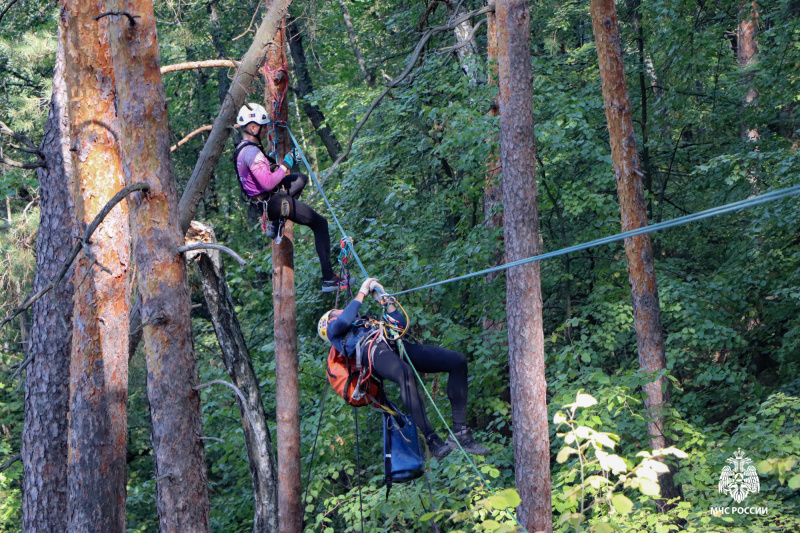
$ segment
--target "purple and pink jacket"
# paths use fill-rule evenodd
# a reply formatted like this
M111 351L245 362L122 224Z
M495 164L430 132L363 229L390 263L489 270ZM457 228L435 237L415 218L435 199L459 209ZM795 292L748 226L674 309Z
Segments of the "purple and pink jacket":
M269 161L257 146L250 145L243 148L238 155L236 163L237 171L240 181L245 192L249 196L255 196L273 190L288 173L283 167L277 166L274 172L271 170L271 166Z

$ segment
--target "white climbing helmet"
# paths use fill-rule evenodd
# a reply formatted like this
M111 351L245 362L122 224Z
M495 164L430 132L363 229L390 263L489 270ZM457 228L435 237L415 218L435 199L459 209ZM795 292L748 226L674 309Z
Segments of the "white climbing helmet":
M326 341L330 343L328 336L328 327L331 322L337 319L342 310L336 309L332 309L324 314L320 319L318 323L318 333L321 338Z
M269 120L267 112L263 106L253 103L249 103L244 105L243 105L239 111L237 118L237 123L242 127L252 122L262 125L267 124Z

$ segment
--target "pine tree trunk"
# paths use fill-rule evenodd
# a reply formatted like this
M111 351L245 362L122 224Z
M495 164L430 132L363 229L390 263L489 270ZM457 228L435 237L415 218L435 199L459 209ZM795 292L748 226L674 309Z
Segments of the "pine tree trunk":
M326 148L331 161L336 161L341 151L341 146L329 126L325 122L324 113L315 105L304 99L308 96L312 95L314 91L311 78L309 74L302 39L302 35L298 30L296 18L291 18L288 22L287 33L294 68L295 82L295 90L298 100L302 101L303 109Z
M236 313L232 296L226 282L222 263L219 252L211 250L198 256L204 293L225 366L233 384L241 390L246 400L245 406L238 399L255 498L254 533L270 533L278 531L277 484L275 463L267 419L260 394L259 383L252 364Z
M170 152L169 128L164 90L161 78L153 4L148 0L127 0L117 3L117 9L139 16L132 25L126 17L109 17L109 29L116 81L124 169L130 181L145 181L151 186L147 195L138 194L129 201L133 215L134 249L139 290L142 298L142 318L147 365L147 386L153 427L151 437L155 458L158 515L162 532L209 531L209 506L206 468L203 448L199 396L193 388L199 383L194 356L189 294L185 259L176 251L184 242L179 220L177 189Z
M520 521L529 532L552 532L550 473L550 454L546 390L540 273L539 262L508 269L506 280L510 378L516 486L522 501L518 511ZM504 225L506 260L513 261L538 254L540 249L536 178L536 160L532 103L532 77L529 43L529 6L527 0L496 0L496 19L499 72L499 98L503 184Z
M22 497L22 532L67 531L67 418L69 402L69 369L72 331L73 275L71 270L59 285L34 304L28 356L33 358L26 370L24 424L22 439L23 486ZM50 108L41 146L47 166L37 170L40 194L40 220L36 250L36 271L33 290L38 291L54 277L65 260L74 240L75 220L73 197L73 184L66 86L64 78L64 32L59 28L59 35Z
M616 10L614 0L591 0L591 10L611 147L613 165L620 203L622 230L629 231L646 226L647 220L640 162L637 152L630 103L626 83ZM652 247L649 234L625 239L625 245L640 366L648 374L660 372L666 368L666 361ZM664 377L662 377L645 385L645 405L648 415L647 428L652 449L658 449L669 446L663 432L665 420L662 411L670 401ZM680 487L675 487L672 472L659 476L662 497L671 498L680 496Z
M124 532L126 492L128 299L130 252L129 218L126 203L120 203L108 214L75 264L74 277L79 281L75 287L72 347L70 371L68 530ZM75 211L79 232L90 224L107 202L125 185L117 140L119 133L115 106L114 75L105 20L92 20L99 4L94 0L62 1L66 58L65 73L68 98L75 191Z
M297 348L297 328L293 252L293 223L286 221L284 236L280 244L272 244L273 270L274 339L275 347L277 440L278 474L278 513L281 533L298 533L302 531L303 510L300 462L299 391ZM288 102L284 101L274 114L274 103L280 99L289 83L286 52L286 19L273 38L275 45L268 49L266 67L271 74L267 79L265 107L273 113L271 119L279 121L288 121ZM277 152L279 161L291 149L291 141L286 131L278 127L278 141Z

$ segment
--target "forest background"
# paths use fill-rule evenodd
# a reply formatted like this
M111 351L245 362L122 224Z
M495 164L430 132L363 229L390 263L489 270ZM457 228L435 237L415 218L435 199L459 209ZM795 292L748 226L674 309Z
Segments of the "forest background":
M693 531L800 531L797 465L800 454L800 219L797 200L785 200L652 235L672 396L667 434L686 455L675 478L683 487L685 501L667 515L657 514L652 495L631 488L623 492L634 504L627 514L597 498L576 492L584 473L575 455L552 462L554 524L558 531L574 530L578 515L601 532L607 523L622 531L667 531L678 517ZM737 59L737 28L755 4L737 2L630 0L618 3L629 88L651 223L800 183L800 2L784 0L757 3L757 59L744 67ZM503 210L485 203L487 165L497 149L499 122L489 111L497 89L487 82L485 27L476 29L471 64L452 52L453 33L435 34L409 77L383 101L358 136L351 156L324 184L369 271L392 291L494 265L502 255L502 229L488 222ZM543 250L549 251L620 232L619 213L588 1L531 3L531 42ZM549 419L583 392L598 402L576 411L580 425L617 436L616 451L631 468L648 445L623 244L617 243L542 263ZM304 110L304 102L318 106L331 133L343 144L386 80L401 71L424 26L444 23L449 7L417 1L299 1L291 5L314 91L303 95L292 65L289 121L316 171L333 163ZM490 279L475 279L402 297L416 337L467 353L470 363L469 421L492 452L477 465L497 489L514 486L503 275ZM270 252L264 237L243 202L229 157L223 156L195 218L214 225L218 240L245 256L249 266L228 265L228 278L269 414L275 412ZM57 4L11 0L0 10L0 120L38 142L48 110L56 48ZM264 11L256 1L156 1L161 64L243 55ZM213 530L231 532L252 529L252 488L236 402L226 393L205 391L202 400L204 433L223 441L206 441ZM307 503L308 531L356 530L359 505L355 480L355 438L351 411L335 399L325 405ZM317 427L327 350L315 333L316 320L333 302L320 294L312 234L300 226L295 235L304 480ZM31 289L38 218L35 172L0 168L0 192L6 207L0 234L0 315L5 316ZM426 531L427 490L423 483L395 487L384 501L379 417L361 414L360 432L364 506L368 531ZM129 531L157 531L144 360L140 352L131 359L127 521ZM461 456L430 463L435 506L469 514L437 517L443 528L490 530L510 518L482 500L488 495ZM164 76L174 142L214 119L232 75L226 69L183 71ZM0 464L19 453L24 401L14 366L24 360L24 321L0 330ZM716 490L725 459L740 448L759 465L761 491L747 503L770 508L766 517L710 516L709 508L731 501ZM226 378L195 267L190 269L196 354L202 382ZM0 531L19 530L22 467L17 461L0 473ZM179 185L185 186L205 137L197 135L172 153ZM550 439L554 460L564 445L564 427L552 423ZM358 65L341 6L346 6L364 66ZM444 386L434 384L436 403L447 406ZM479 9L484 2L466 1L449 8ZM304 195L326 215L318 193ZM250 100L262 101L263 81Z

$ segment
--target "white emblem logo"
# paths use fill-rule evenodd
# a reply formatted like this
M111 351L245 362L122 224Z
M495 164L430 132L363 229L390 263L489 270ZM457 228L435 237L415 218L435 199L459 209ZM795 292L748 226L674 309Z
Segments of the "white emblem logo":
M760 492L760 483L756 468L752 465L746 466L753 461L744 456L744 452L740 449L733 456L728 458L726 462L734 466L725 466L721 474L718 487L721 494L726 495L730 495L737 503L741 503L749 494Z

